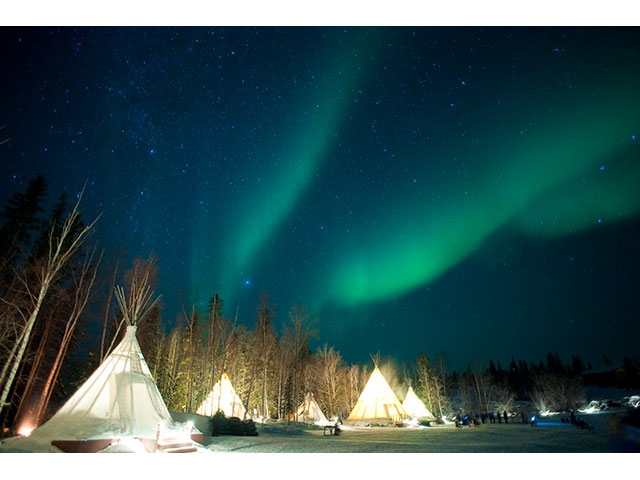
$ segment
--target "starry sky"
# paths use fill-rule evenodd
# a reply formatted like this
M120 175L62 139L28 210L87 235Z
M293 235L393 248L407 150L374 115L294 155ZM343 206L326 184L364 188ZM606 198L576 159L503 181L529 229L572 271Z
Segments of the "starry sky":
M500 361L505 368L512 357L536 362L555 351L567 362L574 353L598 366L604 354L618 362L624 355L637 359L640 310L640 34L638 28L558 27L234 27L1 28L0 127L0 186L3 202L41 172L49 179L51 196L66 192L74 199L87 182L82 204L86 222L102 212L96 235L107 250L125 249L129 258L157 254L165 323L172 325L184 299L202 308L216 291L225 302L225 313L252 327L259 296L267 290L276 309L276 326L284 323L293 304L303 305L318 320L319 342L334 346L347 362L366 364L374 352L410 363L421 353L444 354L451 368L463 369L472 362Z

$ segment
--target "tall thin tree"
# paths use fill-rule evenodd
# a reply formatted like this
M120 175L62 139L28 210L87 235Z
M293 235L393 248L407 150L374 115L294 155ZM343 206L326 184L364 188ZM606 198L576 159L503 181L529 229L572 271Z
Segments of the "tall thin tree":
M300 306L294 305L289 313L289 322L284 324L283 329L283 340L282 345L284 349L288 350L289 355L285 356L290 362L292 391L291 394L291 403L294 410L294 422L297 423L297 407L300 403L299 390L300 377L303 370L303 361L305 352L308 352L308 346L310 341L316 334L315 324L317 323L317 319L308 314L304 305Z
M79 318L85 307L90 297L91 291L98 271L97 266L94 262L96 251L96 247L88 252L82 265L78 273L74 278L75 285L73 307L65 326L63 336L57 351L57 353L34 412L33 421L34 426L38 426L41 422L43 418L52 393L53 387L60 373L62 363L65 357L73 335ZM97 259L97 264L101 260L103 252L102 251Z
M5 407L6 401L15 379L29 341L31 333L39 315L41 307L50 288L57 278L61 270L84 244L87 236L93 229L99 217L81 229L73 236L81 214L79 206L84 192L83 188L74 207L65 220L59 235L55 236L55 230L51 228L48 240L47 252L44 258L38 260L33 270L36 278L36 285L31 284L26 276L16 272L20 278L23 286L32 302L28 310L19 312L25 322L16 342L10 352L8 361L0 373L0 384L2 388L0 395L0 413Z

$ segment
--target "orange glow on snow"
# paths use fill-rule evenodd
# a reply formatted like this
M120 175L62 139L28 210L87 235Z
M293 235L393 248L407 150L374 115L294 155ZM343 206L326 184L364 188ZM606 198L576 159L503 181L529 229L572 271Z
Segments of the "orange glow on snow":
M29 422L24 422L17 430L17 434L21 436L28 437L30 436L33 431L36 427Z

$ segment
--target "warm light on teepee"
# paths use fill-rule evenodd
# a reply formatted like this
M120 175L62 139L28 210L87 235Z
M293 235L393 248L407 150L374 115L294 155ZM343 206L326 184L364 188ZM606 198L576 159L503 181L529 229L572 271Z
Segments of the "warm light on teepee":
M403 406L409 415L418 420L427 420L432 421L436 419L431 412L427 409L425 405L415 392L412 387L409 387L407 394L403 402Z
M207 416L214 416L218 411L222 411L226 417L237 417L244 420L246 410L240 398L236 393L234 388L227 374L223 373L220 380L216 383L214 387L207 397L198 408L197 414Z
M80 440L88 438L123 437L139 437L154 438L159 424L163 430L170 430L173 420L158 390L143 356L136 338L136 325L129 325L122 341L88 379L51 419L38 429L41 434L57 435L61 431L69 432L69 427L73 426L73 436L66 435L65 440Z
M316 401L312 393L307 393L304 401L299 407L297 411L298 420L305 423L313 423L317 425L326 425L332 423L329 422Z
M122 288L116 287L115 295L120 305L125 331L120 341L91 375L49 420L36 429L27 422L21 426L20 435L29 436L25 441L51 445L65 452L97 452L115 444L138 442L142 451L155 452L174 446L166 444L166 440L182 433L191 434L194 425L188 425L186 432L184 426L175 423L159 391L136 338L137 327L159 300L152 301L153 293L150 289L145 276L138 281L133 281L128 299Z
M402 404L395 393L389 385L378 367L378 360L374 359L375 368L362 392L345 423L354 425L375 423L382 424L388 424L401 422L405 418L409 416Z

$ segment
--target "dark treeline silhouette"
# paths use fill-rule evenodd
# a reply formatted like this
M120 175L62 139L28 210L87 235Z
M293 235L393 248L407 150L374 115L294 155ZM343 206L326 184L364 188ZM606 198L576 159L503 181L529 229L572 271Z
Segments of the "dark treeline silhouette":
M58 270L38 309L31 317L35 320L22 356L18 357L15 346L23 341L34 302L33 294L43 281L40 273L49 253L50 238L58 238L66 225L72 238L78 238L85 227L62 195L48 214L43 207L47 194L47 180L40 174L20 193L8 200L0 215L4 222L0 229L0 365L17 365L13 379L6 368L0 377L0 389L8 392L0 417L4 435L13 434L26 424L41 424L60 407L100 363L120 336L122 315L113 294L115 284L130 285L143 270L152 289L157 285L157 259L153 254L127 262L123 253L104 258L92 255L96 247L88 242L79 244ZM169 410L176 412L196 412L222 374L226 372L252 418L297 420L297 410L310 392L328 417L346 418L369 378L373 365L348 365L334 347L320 341L319 321L302 305L294 305L281 316L265 290L256 301L255 317L250 328L238 321L237 314L225 311L223 298L213 291L205 311L185 305L170 329L165 329L160 303L138 328L137 334L144 356ZM535 364L512 358L507 368L491 360L488 365L471 364L464 372L450 372L443 356L432 357L426 350L409 364L400 365L392 358L381 358L380 370L402 401L410 385L436 418L451 417L459 412L499 412L520 413L549 410L569 411L585 404L584 385L640 386L637 364L626 358L622 367L598 375L576 355L565 365L555 352Z

